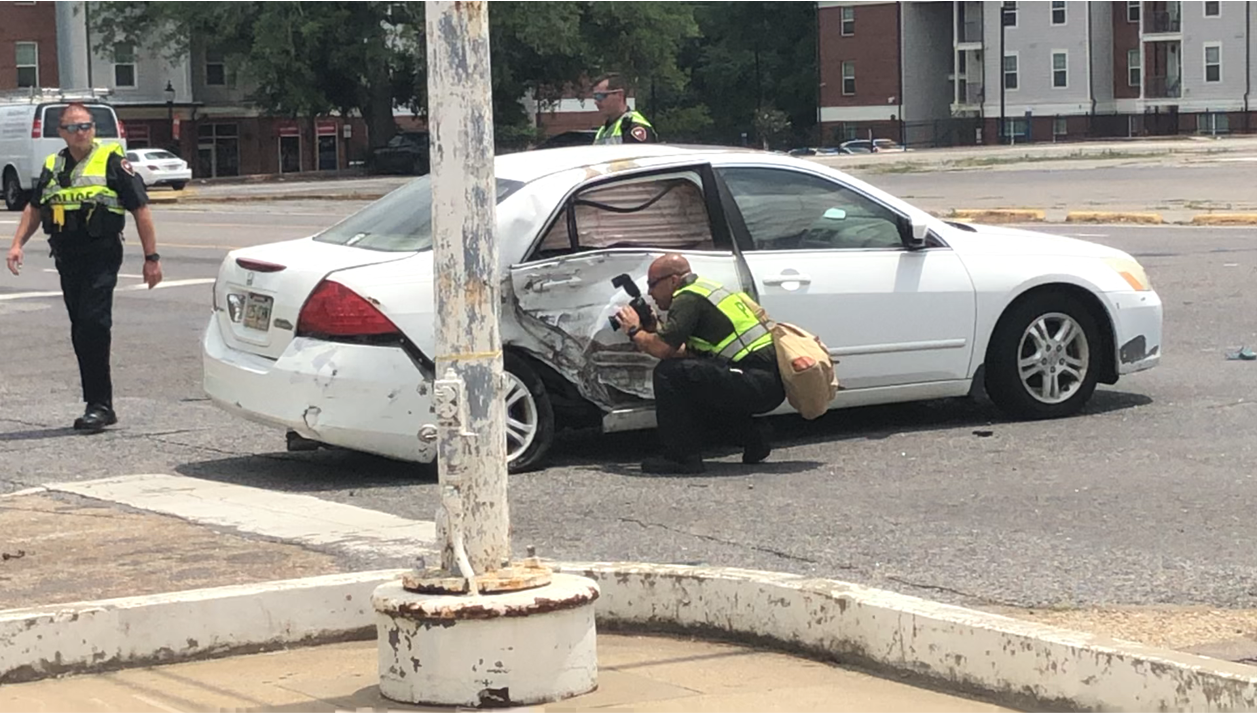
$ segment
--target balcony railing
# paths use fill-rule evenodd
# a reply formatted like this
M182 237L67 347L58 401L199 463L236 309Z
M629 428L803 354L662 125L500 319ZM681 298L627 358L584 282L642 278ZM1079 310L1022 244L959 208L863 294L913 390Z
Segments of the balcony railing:
M1181 32L1181 16L1180 12L1160 11L1145 12L1144 33L1174 33Z
M1145 98L1177 98L1181 96L1181 79L1177 77L1173 78L1148 76L1145 80L1144 93Z

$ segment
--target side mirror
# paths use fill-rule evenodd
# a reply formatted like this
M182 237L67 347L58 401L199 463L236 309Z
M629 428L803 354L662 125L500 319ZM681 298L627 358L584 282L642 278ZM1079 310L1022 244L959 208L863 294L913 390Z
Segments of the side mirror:
M923 218L917 216L911 218L909 233L906 242L909 250L919 250L925 248L927 243L928 225Z

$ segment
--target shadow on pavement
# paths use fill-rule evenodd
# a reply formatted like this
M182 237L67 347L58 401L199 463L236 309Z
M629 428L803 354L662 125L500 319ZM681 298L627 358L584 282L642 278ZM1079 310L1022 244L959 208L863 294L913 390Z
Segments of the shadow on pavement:
M23 430L0 433L0 442L12 442L38 440L71 436L90 435L68 427L61 427Z
M189 462L174 469L183 476L291 492L305 492L437 483L437 466L404 462L337 448L299 453L280 452ZM776 448L861 439L880 440L900 434L970 428L979 436L990 435L991 428L1010 423L991 406L971 399L961 398L834 410L820 418L809 422L795 415L770 417ZM542 475L548 467L589 468L612 474L636 477L679 477L642 474L639 465L642 459L659 453L654 430L604 434L591 430L560 432L541 470L512 476L516 478ZM711 460L738 456L742 450L736 444L716 442L705 448L706 473L694 477L727 477L757 474L794 474L820 468L823 462L810 460L770 460L756 465ZM1103 414L1151 404L1153 400L1145 395L1111 390L1097 391L1079 417ZM0 441L73 434L70 428L0 434Z

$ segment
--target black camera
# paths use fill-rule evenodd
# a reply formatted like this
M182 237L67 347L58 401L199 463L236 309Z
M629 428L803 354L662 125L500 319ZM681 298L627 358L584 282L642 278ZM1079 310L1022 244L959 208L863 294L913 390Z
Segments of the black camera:
M629 304L639 316L643 329L652 330L655 323L655 316L653 311L641 294L634 280L627 274L620 274L611 280L614 287L622 289L632 298ZM611 316L609 320L612 330L619 331L622 325L616 316Z

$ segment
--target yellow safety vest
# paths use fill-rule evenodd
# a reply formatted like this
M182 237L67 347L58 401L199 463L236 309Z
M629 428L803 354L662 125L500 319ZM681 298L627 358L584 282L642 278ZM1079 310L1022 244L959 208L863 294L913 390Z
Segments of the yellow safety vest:
M699 353L709 353L736 363L754 351L772 344L772 333L756 316L754 303L745 292L731 292L714 282L699 278L695 281L677 290L673 297L688 292L703 297L718 308L732 323L733 331L716 345L691 335L687 341L687 349Z
M41 195L41 209L46 225L62 226L67 212L80 211L81 224L85 230L91 213L98 209L103 209L124 219L126 210L121 206L118 194L107 186L107 165L111 154L124 155L121 145L115 142L104 143L97 141L91 153L71 170L69 186L63 188L57 178L64 168L66 162L65 151L59 151L46 159L45 166L54 176L45 187ZM123 229L118 223L117 233Z
M644 116L635 111L631 110L623 115L612 124L609 130L605 124L599 128L594 141L594 145L605 144L619 144L623 143L622 136L622 126L625 118L630 118L634 124L642 125L642 126L653 129L653 126L648 122Z

